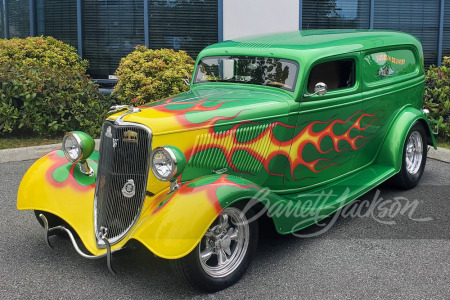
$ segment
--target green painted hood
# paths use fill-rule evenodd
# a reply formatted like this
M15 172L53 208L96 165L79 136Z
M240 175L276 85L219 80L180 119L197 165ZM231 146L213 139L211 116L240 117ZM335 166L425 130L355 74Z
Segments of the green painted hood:
M238 123L244 121L260 121L285 116L298 105L287 92L276 89L241 85L236 84L228 85L212 83L194 87L190 91L173 97L141 106L141 112L130 114L124 117L124 121L144 124L152 130L154 135L158 135L173 132L189 129L197 129ZM110 119L116 119L122 112L110 117Z

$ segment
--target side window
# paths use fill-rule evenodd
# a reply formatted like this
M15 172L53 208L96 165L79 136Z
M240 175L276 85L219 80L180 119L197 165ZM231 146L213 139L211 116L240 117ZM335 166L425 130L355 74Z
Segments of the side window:
M308 81L307 91L310 93L314 93L314 87L318 82L322 82L326 84L328 88L328 91L351 87L355 85L355 60L351 59L342 59L344 60L339 60L322 63L314 66L310 73Z
M370 83L384 80L387 78L394 78L413 73L418 66L413 51L404 49L406 50L395 50L372 53L365 55L363 66L365 81Z

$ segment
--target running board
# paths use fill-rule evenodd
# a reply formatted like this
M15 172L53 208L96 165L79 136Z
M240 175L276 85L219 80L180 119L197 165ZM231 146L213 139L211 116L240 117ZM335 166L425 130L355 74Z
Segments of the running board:
M49 247L53 249L53 247L50 243L49 239L50 233L58 230L66 232L69 237L71 241L73 246L79 255L85 258L90 259L97 259L102 258L106 256L107 260L107 266L110 272L115 275L116 274L111 265L112 259L112 252L115 252L119 250L112 251L109 242L105 236L102 237L103 242L105 243L107 252L103 254L95 256L96 255L89 255L84 253L79 247L71 231L65 227L60 225L55 227L49 228L48 221L44 214L40 214L39 217L43 221L44 225L44 236L45 242Z
M394 175L396 172L394 168L381 165L373 165L357 172L345 178L321 187L293 194L281 195L282 197L273 209L274 214L282 214L277 218L273 217L278 233L283 234L287 234L292 233L312 225L318 223L323 219L332 214ZM301 217L294 217L296 213Z

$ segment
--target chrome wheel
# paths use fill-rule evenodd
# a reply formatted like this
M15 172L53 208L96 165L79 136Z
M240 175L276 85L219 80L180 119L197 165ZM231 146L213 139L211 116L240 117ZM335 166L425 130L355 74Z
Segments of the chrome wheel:
M248 221L245 215L240 209L233 207L227 207L220 215L216 221L208 230L205 234L200 244L199 251L199 257L201 266L206 273L212 277L217 278L221 278L230 274L238 268L242 262L248 250L250 230Z
M405 159L406 163L406 169L409 174L414 175L418 172L420 168L422 163L423 153L423 144L422 137L420 133L415 130L409 137L406 148L406 155Z

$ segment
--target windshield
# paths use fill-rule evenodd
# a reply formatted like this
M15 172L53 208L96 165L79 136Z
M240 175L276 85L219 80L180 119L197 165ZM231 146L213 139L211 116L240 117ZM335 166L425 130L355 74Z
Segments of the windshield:
M267 57L237 56L215 56L213 57L205 57L199 62L195 76L194 83L215 82L241 83L258 85L271 86L291 91L295 90L295 85L298 74L298 63L291 60Z

